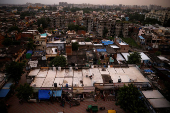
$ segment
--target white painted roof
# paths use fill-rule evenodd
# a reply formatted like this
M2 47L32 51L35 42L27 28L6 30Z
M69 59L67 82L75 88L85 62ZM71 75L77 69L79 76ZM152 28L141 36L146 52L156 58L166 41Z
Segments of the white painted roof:
M63 82L64 78L55 78L54 83L57 83L57 87L62 87Z
M35 77L44 77L44 79L47 75L47 72L49 71L40 70L37 76Z
M124 61L125 60L122 56L121 54L117 54L117 60L120 61Z
M123 45L129 45L125 43L126 42L122 42L118 44Z
M140 52L140 53L142 60L150 60L150 59L147 55L142 52Z
M92 42L85 42L86 45L92 45Z
M95 46L102 46L104 44L92 44Z
M35 87L41 87L45 79L46 78L39 78L35 77L34 81L32 82L30 86L34 87L33 85L35 84L36 86Z
M72 87L73 78L64 78L63 83L63 87L67 87L66 86L67 83L69 87Z
M83 82L84 86L93 86L92 80L88 77L86 77L86 75L90 76L90 70L88 69L84 69L82 70L83 76Z
M79 45L85 45L85 42L79 42Z
M109 73L107 68L105 68L105 71L102 71L102 68L99 68L100 74L103 75L110 75L110 73Z
M52 70L49 70L47 76L47 77L54 78L56 77L56 71Z
M158 58L163 61L165 61L163 60L170 61L168 59L162 56L158 56Z
M147 91L142 91L143 95L147 98L164 98L164 96L157 90L149 90Z
M153 107L154 108L169 108L170 106L170 102L168 101L164 98L165 99L148 99L148 100Z
M130 54L128 53L121 53L124 57L127 62L128 60L128 56L130 56Z
M65 75L65 69L61 69L61 71L58 71L57 69L57 73L56 77L64 77Z
M65 76L63 77L73 77L73 68L70 72L70 69L65 69Z
M119 47L115 45L111 45L112 48L119 48Z
M27 75L30 76L37 76L38 72L39 74L40 69L34 69L36 70L31 70L29 74Z
M55 77L46 77L43 83L42 87L54 87L54 81Z

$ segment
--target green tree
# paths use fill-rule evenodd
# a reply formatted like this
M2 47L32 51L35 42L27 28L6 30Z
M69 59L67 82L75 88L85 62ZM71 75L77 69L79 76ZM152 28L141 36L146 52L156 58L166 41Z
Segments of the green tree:
M78 43L79 42L76 42L72 43L72 49L73 51L77 51L79 46Z
M163 26L166 27L170 27L170 17L166 23L165 22Z
M12 45L12 40L9 38L5 38L3 42L2 41L2 45L7 46L5 47Z
M145 106L143 99L142 100L141 95L137 88L138 87L136 87L132 84L127 85L129 86L125 86L119 89L118 94L116 105L120 105L121 108L127 112L130 111L128 112L135 113L146 113L148 112Z
M66 58L63 56L57 56L50 62L50 66L54 66L53 65L56 67L61 66L61 67L65 67L66 63Z
M25 16L30 16L30 14L27 10L26 12L21 12L20 17L20 19L25 19Z
M33 50L35 46L33 42L34 41L29 41L27 44L27 49L29 50Z
M24 67L23 63L20 63L12 61L11 63L6 65L6 69L5 69L7 76L7 77L11 77L15 82L19 81L21 77L24 72L23 71L23 65Z
M141 62L141 57L140 53L136 52L133 53L129 55L131 56L128 56L128 63L131 64L140 64Z
M160 51L156 51L155 54L156 56L160 56L161 54L161 52Z
M40 33L44 33L42 32L44 31L42 27L38 27L37 31L38 30Z
M1 99L0 102L0 109L1 113L8 113L7 108L5 103L6 102Z
M45 18L41 18L37 20L37 22L38 26L42 25L43 29L48 27L48 20Z
M90 38L86 38L85 41L86 42L91 42L91 39Z
M103 33L103 37L106 37L107 32L108 34L108 29L105 27L104 26Z
M30 97L33 93L33 89L29 84L25 83L24 85L20 85L16 90L17 92L16 96L20 99L26 100L26 102L29 98L29 95Z
M8 31L9 32L13 32L11 31L18 30L16 31L20 32L20 30L17 26L13 26L9 28Z

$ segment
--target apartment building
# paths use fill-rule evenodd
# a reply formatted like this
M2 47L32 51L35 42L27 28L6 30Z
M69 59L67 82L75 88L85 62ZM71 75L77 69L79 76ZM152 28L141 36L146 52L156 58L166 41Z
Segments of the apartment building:
M167 22L170 17L170 11L166 10L162 10L154 11L156 10L151 10L151 12L150 12L145 15L145 19L148 18L156 19L162 23L162 25Z

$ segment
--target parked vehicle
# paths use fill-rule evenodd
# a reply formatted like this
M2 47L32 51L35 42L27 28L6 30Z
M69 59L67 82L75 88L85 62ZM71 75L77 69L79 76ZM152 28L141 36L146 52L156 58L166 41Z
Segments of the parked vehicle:
M87 107L86 111L96 113L94 112L98 112L98 106L92 105L88 105L88 109Z

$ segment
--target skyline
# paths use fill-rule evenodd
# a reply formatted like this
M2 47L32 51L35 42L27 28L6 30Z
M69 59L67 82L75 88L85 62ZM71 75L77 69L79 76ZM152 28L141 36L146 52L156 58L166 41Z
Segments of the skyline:
M112 4L117 5L121 4L126 5L145 5L149 6L150 4L155 5L159 5L163 7L170 7L170 5L169 0L148 0L150 1L146 0L141 0L143 1L139 0L108 0L102 1L104 0L98 0L96 4L96 1L86 0L87 1L77 0L47 0L49 1L43 0L21 0L23 1L19 0L4 0L6 1L1 1L0 4L26 4L27 2L31 3L35 3L50 4L59 4L59 2L67 2L69 4L80 4L84 3L88 4L89 2L89 4L102 5L114 5Z

